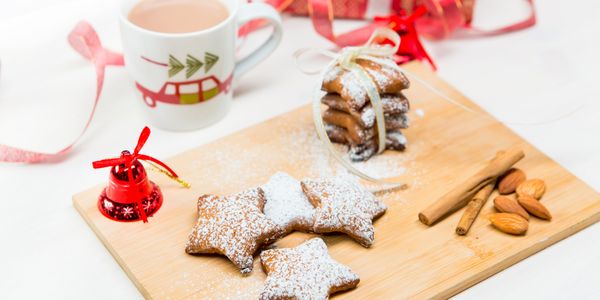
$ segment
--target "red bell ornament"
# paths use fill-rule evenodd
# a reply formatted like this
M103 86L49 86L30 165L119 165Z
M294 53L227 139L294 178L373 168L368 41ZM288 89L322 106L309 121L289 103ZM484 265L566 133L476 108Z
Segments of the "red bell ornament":
M138 206L140 202L143 213L148 217L152 216L161 206L163 201L163 197L160 188L153 182L149 180L145 169L139 161L135 160L131 166L133 178L132 183L128 179L128 168L124 165L112 166L109 176L109 182L107 187L105 187L98 200L98 208L103 215L110 219L124 222L137 221L143 218ZM123 151L121 156L130 156L129 151ZM136 200L140 197L140 201Z
M137 146L132 154L126 150L121 153L120 157L102 160L93 162L93 168L100 168L111 167L108 186L104 188L98 199L98 208L101 213L108 218L116 221L127 222L140 221L147 222L147 217L154 215L162 205L163 201L163 197L159 187L153 182L149 180L145 169L141 162L141 160L153 163L163 168L162 172L186 186L178 177L176 173L164 163L150 156L139 153L148 138L150 131L149 127L145 127L140 135Z

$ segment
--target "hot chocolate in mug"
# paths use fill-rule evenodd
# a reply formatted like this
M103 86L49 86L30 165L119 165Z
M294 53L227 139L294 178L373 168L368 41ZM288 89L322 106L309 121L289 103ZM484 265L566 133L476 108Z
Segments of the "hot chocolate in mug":
M238 0L218 0L227 8L228 16L218 24L203 30L181 33L166 33L145 29L128 20L128 14L141 0L124 0L121 7L120 24L125 64L126 68L134 80L138 92L143 113L152 124L161 128L173 130L191 130L207 126L216 122L225 116L232 103L233 79L247 71L271 54L280 43L282 34L281 19L275 9L265 3L242 3ZM254 19L265 19L274 27L273 32L263 45L241 60L236 60L235 49L238 27Z

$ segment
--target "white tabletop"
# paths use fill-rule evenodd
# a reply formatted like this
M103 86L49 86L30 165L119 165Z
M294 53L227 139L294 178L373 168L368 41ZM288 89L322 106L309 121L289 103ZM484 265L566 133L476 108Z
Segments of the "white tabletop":
M600 164L600 142L597 138L600 89L596 72L599 67L600 34L599 3L593 0L567 4L563 1L547 0L537 3L539 21L534 29L492 38L427 42L426 47L438 65L441 76L518 133L587 183L600 190L600 176L594 176ZM124 148L132 148L140 129L146 124L136 109L137 99L128 76L122 68L111 68L108 72L100 105L90 129L69 157L60 163L33 165L0 164L0 298L118 299L141 298L139 292L72 206L71 195L106 180L107 171L91 169L91 161L119 153ZM114 1L26 0L5 2L0 5L0 59L7 74L0 75L0 90L15 82L8 79L8 71L21 64L32 77L65 80L70 84L55 84L47 89L47 97L0 98L0 143L51 151L67 144L77 135L91 107L94 86L93 68L69 49L64 37L78 20L87 19L95 26L105 45L118 51L120 47ZM164 158L226 135L307 103L315 78L304 75L295 69L291 54L300 47L330 47L329 43L314 33L307 19L286 17L284 21L285 37L273 56L240 80L233 109L225 119L209 128L192 132L176 133L154 129L144 152ZM600 298L600 256L600 225L595 224L459 294L456 298L472 299L487 298ZM476 15L489 20L500 21L503 9L518 15L522 10L489 1L481 1ZM29 58L34 54L43 60L40 67L34 69ZM356 22L341 22L340 29L356 26ZM517 125L523 123L543 122L538 125Z

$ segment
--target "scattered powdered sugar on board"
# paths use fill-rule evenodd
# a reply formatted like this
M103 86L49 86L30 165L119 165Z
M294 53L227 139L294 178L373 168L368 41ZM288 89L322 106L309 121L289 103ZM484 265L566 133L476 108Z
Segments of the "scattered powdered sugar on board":
M377 155L372 157L367 161L360 162L356 162L352 164L355 168L364 173L368 175L373 176L380 178L386 178L395 177L403 175L406 171L406 167L403 165L403 161L397 159L397 157L392 157L388 155ZM344 169L339 171L342 172L347 169L341 167Z
M289 146L282 149L289 158L304 162L297 166L303 168L305 176L314 178L325 177L338 177L347 180L360 181L358 177L351 173L331 156L327 149L319 139L315 131L312 127L306 127L304 128L295 128L285 133L279 133L285 136L282 143ZM372 177L379 178L393 178L398 177L402 178L410 174L412 181L407 183L413 188L418 179L417 172L414 167L414 162L415 156L414 152L399 152L388 150L382 154L376 155L366 161L360 162L353 162L352 166L364 173ZM334 144L335 149L348 161L346 145ZM377 186L366 182L364 183L370 186Z
M281 145L273 155L266 155L259 146L241 150L234 147L225 148L212 152L212 159L200 159L194 163L196 168L210 170L211 176L206 176L200 179L214 190L209 192L222 192L233 193L243 188L264 184L267 178L276 172L282 170L287 170L296 175L313 178L332 177L339 177L360 182L371 190L380 190L386 187L380 185L362 181L355 175L351 173L331 156L327 149L319 139L315 130L311 125L305 126L286 125L278 127L270 133L278 140L277 144ZM412 188L421 186L420 178L425 171L415 168L415 157L417 152L410 148L421 148L422 141L412 141L408 151L400 152L388 150L365 161L351 163L355 168L372 177L383 179L396 178L400 179L409 178L405 183ZM344 159L349 160L347 146L341 144L333 143L334 148Z
M185 299L254 299L258 296L263 285L263 277L257 276L243 277L236 273L223 271L219 271L218 268L214 268L209 272L183 272L178 277L170 286L159 293L156 298L163 299L181 299L181 297L176 298L172 295L176 290L178 294L185 293Z
M425 112L424 110L419 108L420 109L416 109L415 112L416 115L422 118L423 117L425 116Z
M295 128L291 130L287 130L276 133L282 136L282 144L287 146L281 149L290 160L294 160L303 164L295 163L298 167L303 168L307 177L327 177L334 176L333 172L335 164L330 160L328 151L320 141L315 130L311 127ZM344 147L338 144L338 150L343 151Z
M210 175L202 178L201 182L220 191L226 191L231 194L244 188L248 188L254 185L257 178L265 178L269 176L269 171L261 167L265 160L264 154L259 151L252 149L239 149L230 147L226 147L212 153L212 160L207 160L202 158L194 162L195 168L206 170Z

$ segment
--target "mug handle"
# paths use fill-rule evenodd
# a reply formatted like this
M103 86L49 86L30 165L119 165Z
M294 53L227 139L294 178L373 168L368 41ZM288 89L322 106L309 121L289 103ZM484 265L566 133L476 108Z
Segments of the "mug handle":
M256 66L260 62L269 56L274 51L281 41L282 35L282 22L279 13L271 6L264 3L254 2L243 5L240 9L238 15L238 28L246 23L256 19L265 19L273 26L274 30L268 39L259 47L253 52L244 58L236 62L234 74L234 79Z

